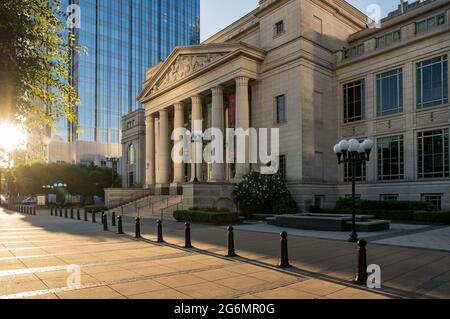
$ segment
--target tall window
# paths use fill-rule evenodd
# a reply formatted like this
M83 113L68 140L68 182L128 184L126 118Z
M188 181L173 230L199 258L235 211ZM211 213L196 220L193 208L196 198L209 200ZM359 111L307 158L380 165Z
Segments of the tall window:
M395 70L376 75L377 83L377 110L378 116L390 115L403 112L403 76L402 69Z
M395 136L391 137L382 138L378 139L378 180L398 180L404 178L404 145L403 136Z
M287 121L286 112L286 100L285 95L281 95L281 96L276 97L276 114L277 122L278 124L283 123Z
M364 116L365 100L365 80L361 80L353 82L343 85L344 109L344 123L347 123L362 120Z
M280 21L276 23L274 27L274 36L277 36L283 34L285 31L285 26L284 21Z
M422 33L430 31L435 28L446 24L446 18L445 13L441 13L441 14L436 15L420 21L416 22L416 33Z
M416 73L417 79L417 108L424 108L448 103L448 60L447 55L442 56L417 63L416 67L417 71Z
M129 147L128 152L128 163L130 166L135 164L136 158L135 148L133 144L132 143Z
M418 178L426 178L449 177L449 129L443 129L441 130L436 130L418 133Z

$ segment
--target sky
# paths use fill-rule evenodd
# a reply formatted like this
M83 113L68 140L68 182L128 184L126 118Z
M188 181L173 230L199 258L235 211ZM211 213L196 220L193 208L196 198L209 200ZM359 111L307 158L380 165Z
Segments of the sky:
M201 39L202 41L221 30L249 12L258 7L259 0L201 0ZM388 12L395 10L400 2L400 0L348 0L348 2L356 7L363 12L369 15L367 11L369 5L374 4L379 5L381 12L381 17L386 16Z

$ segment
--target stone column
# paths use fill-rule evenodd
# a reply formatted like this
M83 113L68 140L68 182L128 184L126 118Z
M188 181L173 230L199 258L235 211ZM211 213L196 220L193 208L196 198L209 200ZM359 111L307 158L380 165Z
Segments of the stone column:
M236 80L236 127L241 129L248 130L250 125L250 109L248 88L249 78L245 77L237 77ZM245 163L236 163L236 172L235 179L238 181L246 174L250 172L249 155L249 139L247 136L244 150L237 149L237 152L241 152L244 151L246 158Z
M169 163L170 159L169 140L170 142L169 129L169 115L167 109L164 109L159 112L160 121L159 119L159 146L158 163L159 169L158 184L169 184L170 182L169 178L170 174L170 168Z
M146 183L147 187L151 187L156 183L155 174L155 120L153 115L147 116L145 121L146 127Z
M199 123L195 123L195 121L200 121L203 119L202 108L202 95L196 95L191 98L192 102L192 123L191 127L192 133L202 130L203 133L203 129ZM191 170L192 172L192 180L194 180L194 172L196 172L197 180L201 181L203 180L202 175L202 158L198 160L200 163L195 164L197 161L197 154L196 149L199 150L202 146L201 142L196 145L194 144L192 151L192 159L193 161ZM196 167L193 166L196 165Z
M223 137L225 136L224 121L223 93L223 87L219 86L212 88L212 127L219 130L223 133ZM222 163L212 163L212 176L211 181L216 182L225 181L225 165ZM222 157L222 161L224 160Z
M184 109L185 105L183 103L179 102L174 104L174 129L184 128ZM176 184L180 184L184 182L184 163L175 163L174 161L174 179L173 183ZM175 136L174 144L175 143L176 144L182 142L183 138L182 136Z

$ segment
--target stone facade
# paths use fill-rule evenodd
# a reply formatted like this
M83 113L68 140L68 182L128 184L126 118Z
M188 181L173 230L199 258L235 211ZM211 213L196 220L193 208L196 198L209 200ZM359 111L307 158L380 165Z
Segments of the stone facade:
M124 188L134 188L145 186L146 176L145 158L146 154L146 138L145 134L146 130L145 116L145 112L142 108L127 115L122 118L122 152L123 156L122 158L123 162L122 169L122 183Z
M343 0L263 0L258 8L198 46L176 48L167 60L149 69L144 89L138 99L145 105L146 127L146 185L163 189L182 186L192 188L189 183L194 177L214 188L226 189L224 183L234 183L251 170L259 170L259 164L253 164L174 164L170 159L170 152L174 144L170 134L174 128L183 127L194 129L194 120L203 120L204 127L280 128L280 152L284 160L285 175L291 189L301 208L306 211L312 204L331 208L337 199L350 193L349 185L344 182L344 169L338 166L333 147L342 137L374 138L394 134L405 134L404 155L405 179L389 182L377 181L377 151L373 152L364 183L357 186L362 198L379 199L382 195L397 194L399 199L421 200L424 194L440 194L443 208L450 209L450 181L449 177L418 180L416 173L415 131L423 128L450 127L449 103L417 111L414 107L414 63L427 57L449 54L449 1L436 0L409 12L384 21L381 29L369 29L367 17ZM374 105L377 74L400 66L404 68L403 111L396 115L378 118ZM343 85L362 76L366 81L364 118L344 125L343 117ZM419 35L414 32L417 21L436 12L446 12L446 24ZM375 39L386 32L400 27L402 35L401 41L381 49L375 49ZM363 54L348 58L348 50L341 50L361 44L364 48ZM285 118L280 122L277 107L278 97L283 97L285 108Z

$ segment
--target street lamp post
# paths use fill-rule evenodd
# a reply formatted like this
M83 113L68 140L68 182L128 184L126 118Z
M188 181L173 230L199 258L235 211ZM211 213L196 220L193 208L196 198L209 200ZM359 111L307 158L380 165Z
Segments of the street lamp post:
M108 155L106 157L106 161L111 163L112 176L112 180L111 187L112 189L114 186L114 164L117 164L119 161L119 159L120 158Z
M50 185L42 185L42 187L44 190L46 194L46 205L49 200L48 198L49 196L50 190L54 188L54 186Z
M192 136L192 140L194 144L194 155L193 160L194 174L194 178L192 181L194 184L199 182L198 178L197 177L197 144L201 142L203 137L203 134L201 130L197 130L193 132Z
M374 144L372 140L368 139L361 143L355 139L348 140L343 140L338 144L334 146L334 151L338 158L338 164L349 164L351 173L352 185L352 232L348 241L351 242L358 242L358 236L356 232L356 183L355 179L356 171L356 164L370 161L370 155L373 148Z

